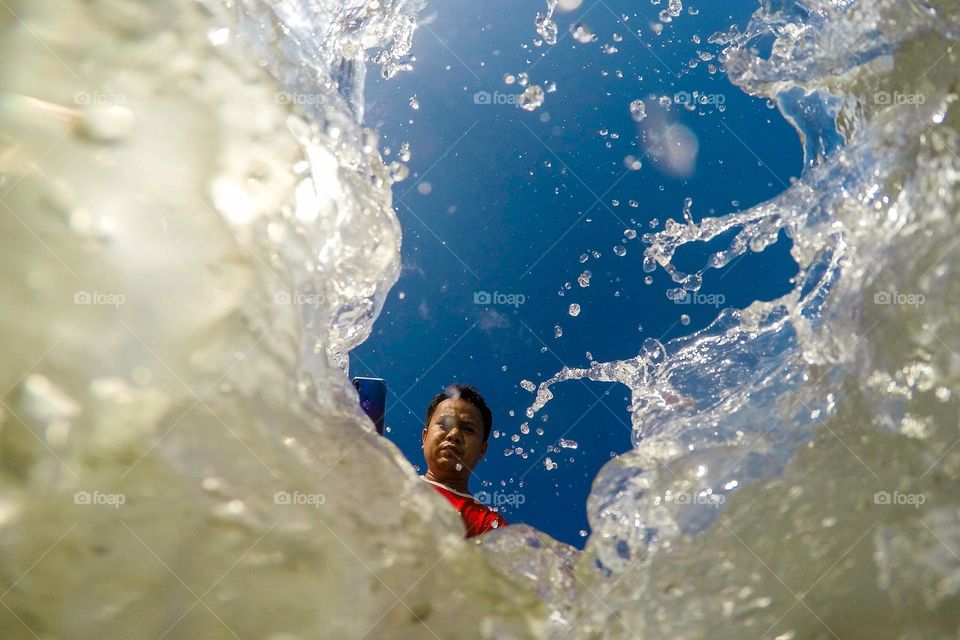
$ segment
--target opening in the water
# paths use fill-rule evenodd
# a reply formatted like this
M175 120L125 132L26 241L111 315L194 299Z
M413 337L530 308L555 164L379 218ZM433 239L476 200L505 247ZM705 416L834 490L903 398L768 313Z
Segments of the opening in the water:
M729 83L719 66L722 46L708 42L713 33L745 24L755 5L750 1L703 8L661 22L658 7L581 6L555 15L561 31L555 46L531 42L529 7L457 3L429 10L412 48L413 70L387 81L371 77L367 84L367 124L379 130L386 159L409 166L409 177L394 186L395 207L404 230L403 270L368 341L352 352L352 374L384 376L389 384L387 435L423 473L420 437L425 406L434 393L453 381L477 385L493 408L494 424L486 459L475 471L472 490L524 496L501 506L508 521L526 523L579 548L589 531L585 501L596 473L607 461L631 448L630 392L624 386L583 381L557 386L549 406L529 420L524 413L535 397L520 382L541 382L565 366L578 367L635 356L649 337L663 342L704 328L726 307L740 308L785 294L796 271L787 236L775 231L765 250L733 255L725 269L706 269L685 302L666 296L678 286L663 269L644 270L645 236L661 231L673 220L685 225L685 209L694 221L748 208L777 196L801 174L802 150L795 129L764 100L752 98ZM684 245L673 262L688 275L704 269L710 256L733 242L736 229L709 242Z

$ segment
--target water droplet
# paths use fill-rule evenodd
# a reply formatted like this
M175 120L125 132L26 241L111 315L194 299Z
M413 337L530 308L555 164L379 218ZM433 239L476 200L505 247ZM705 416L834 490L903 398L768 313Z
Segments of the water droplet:
M556 22L552 20L553 6L548 4L548 10L546 14L542 14L538 13L536 17L536 28L537 32L547 44L552 45L556 44L558 29Z
M532 393L535 389L535 385L532 381L525 379L520 381L520 386L525 390Z
M409 102L409 106L413 109L418 111L420 107L420 103L415 95L410 97Z
M578 443L573 440L561 438L559 441L559 443L562 448L573 449L578 449Z
M117 105L93 105L86 110L82 124L82 132L90 139L101 142L115 142L127 137L134 126L134 114L128 107Z
M389 167L391 178L394 182L401 182L409 176L409 170L408 166L400 162L395 161L390 163Z
M542 105L544 100L544 93L542 89L539 85L532 85L525 90L518 100L518 106L528 111L534 111Z
M597 37L590 28L590 27L581 22L573 22L570 27L570 33L573 35L574 39L583 44L586 44L595 41Z
M621 245L615 245L612 250L618 256L622 257L626 255L627 251L625 247Z
M585 288L590 286L590 280L592 276L592 271L586 270L579 276L578 281L580 287Z
M579 304L574 303L570 304L568 312L570 316L575 317L579 315L581 309Z
M637 235L636 230L632 229L628 229L624 231L624 236L628 239L635 239Z
M684 314L680 316L680 320L681 324L685 326L689 325L690 321L690 317L686 314Z
M564 334L560 325L555 325L554 330L554 334L556 338L560 337Z
M645 119L646 115L645 103L640 99L636 99L631 102L629 106L630 113L632 118L635 122L639 122Z
M208 40L214 47L224 45L228 41L230 34L229 28L223 27L215 28L208 30L207 35Z

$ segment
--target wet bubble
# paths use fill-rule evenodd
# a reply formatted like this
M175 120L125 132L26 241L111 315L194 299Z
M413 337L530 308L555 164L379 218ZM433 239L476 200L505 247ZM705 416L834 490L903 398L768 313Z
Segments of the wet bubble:
M625 247L621 245L615 245L612 250L618 256L622 257L626 255L627 251Z
M578 279L578 283L581 288L585 288L590 286L590 280L592 276L592 271L586 270L580 275Z
M569 315L573 317L577 317L580 313L581 309L580 305L575 303L571 303L568 310Z
M683 313L680 317L680 321L682 325L686 326L690 324L690 319L689 315Z

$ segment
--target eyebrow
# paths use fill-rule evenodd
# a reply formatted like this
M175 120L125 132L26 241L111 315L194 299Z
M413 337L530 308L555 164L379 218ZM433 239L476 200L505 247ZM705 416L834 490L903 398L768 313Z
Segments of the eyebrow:
M476 426L478 422L473 418L467 414L463 414L459 417L452 413L445 412L443 413L438 413L437 418L441 418L450 417L457 418L463 422Z

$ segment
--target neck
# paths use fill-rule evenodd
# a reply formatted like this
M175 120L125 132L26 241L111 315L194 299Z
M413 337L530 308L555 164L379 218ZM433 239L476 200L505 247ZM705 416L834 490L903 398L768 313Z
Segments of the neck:
M431 481L439 483L449 488L462 493L470 494L468 487L468 479L466 478L449 479L436 477L429 469L424 475L425 478Z

